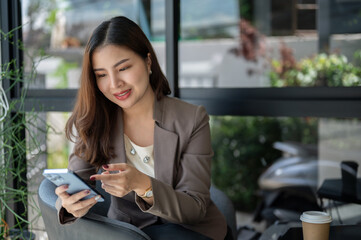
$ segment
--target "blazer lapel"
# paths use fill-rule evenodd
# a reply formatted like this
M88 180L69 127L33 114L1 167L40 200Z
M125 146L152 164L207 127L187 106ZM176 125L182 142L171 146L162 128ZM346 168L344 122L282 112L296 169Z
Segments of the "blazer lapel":
M166 130L160 127L156 121L154 132L154 160L155 178L160 180L172 186L173 186L173 179L175 168L175 164L177 153L176 151L178 142L178 135L172 132Z
M167 96L164 96L162 99L158 100L155 97L154 106L153 119L155 120L154 135L154 158L155 178L160 180L172 186L173 186L174 175L177 165L176 166L177 154L177 147L179 139L177 134L168 130L164 129L163 124L164 126L165 117L163 113L166 111L167 106L166 102L167 100Z

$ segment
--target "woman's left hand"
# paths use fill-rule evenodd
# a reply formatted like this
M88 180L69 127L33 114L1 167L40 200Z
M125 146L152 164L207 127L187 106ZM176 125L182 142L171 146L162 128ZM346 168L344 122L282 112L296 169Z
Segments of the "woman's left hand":
M100 180L102 183L102 187L105 191L114 196L118 197L122 197L126 195L131 191L135 191L138 196L140 196L151 186L151 182L150 177L143 173L138 170L134 167L125 163L119 163L115 164L111 164L103 165L104 172L101 174L92 175L89 180ZM117 173L110 173L115 172Z

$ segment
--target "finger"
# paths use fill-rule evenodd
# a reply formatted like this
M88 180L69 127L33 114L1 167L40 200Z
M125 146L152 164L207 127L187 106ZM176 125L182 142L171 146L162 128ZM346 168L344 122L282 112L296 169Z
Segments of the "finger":
M66 192L63 192L59 194L58 197L61 198L62 202L63 201L67 199L71 196L70 194Z
M103 175L108 174L112 174L110 172L106 171L105 171L101 173ZM103 183L103 180L100 181Z
M125 163L117 163L115 164L106 164L102 166L103 168L104 169L108 171L114 171L118 170L121 171L125 171L128 167L129 166Z
M116 179L116 176L114 175L120 174L118 173L116 174L98 174L90 176L90 180L95 181L95 180L110 181Z
M115 196L121 197L127 194L131 191L131 189L123 185L123 186L116 185L112 185L106 184L103 183L101 187L108 193Z
M115 186L103 183L102 183L101 187L106 191L113 190L117 189Z
M69 205L76 203L83 198L90 194L90 190L86 189L88 190L84 190L79 192L72 195L66 199L66 204Z
M101 173L102 175L107 174L111 174L107 171L105 171ZM101 183L103 183L103 180L101 180Z
M94 202L91 202L89 201L89 204L87 205L84 203L83 207L84 206L86 206L77 210L73 210L73 209L69 211L68 212L72 211L72 214L76 217L81 217L85 215L89 210L89 209L95 205L97 201L95 199L95 196L94 198L83 201L82 202L86 202L86 201L90 200L94 199ZM71 206L74 207L74 209L80 206Z
M87 208L90 208L97 203L97 200L94 199L97 197L92 197L92 198L80 201L76 202L78 203L73 204L72 208L72 212L73 210L74 212L83 210Z
M103 186L101 187L105 190L104 191L111 195L118 196L119 196L119 195L121 191L119 190L115 190L114 187L103 187Z
M61 186L60 186L57 188L55 190L56 195L63 201L69 197L70 197L70 194L65 191L68 189L68 185L63 185Z
M76 211L72 214L76 217L81 217L85 215L90 209L90 208L94 206L95 205L91 205L87 207L78 211Z
M59 196L61 194L65 192L67 191L65 190L67 190L69 186L67 185L62 185L58 187L55 189L55 194Z

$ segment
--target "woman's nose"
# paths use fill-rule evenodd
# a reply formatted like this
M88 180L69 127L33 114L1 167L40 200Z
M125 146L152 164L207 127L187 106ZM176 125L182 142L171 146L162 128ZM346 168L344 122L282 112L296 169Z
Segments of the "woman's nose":
M124 81L121 79L115 74L113 74L110 78L110 87L115 89L123 86L124 85Z

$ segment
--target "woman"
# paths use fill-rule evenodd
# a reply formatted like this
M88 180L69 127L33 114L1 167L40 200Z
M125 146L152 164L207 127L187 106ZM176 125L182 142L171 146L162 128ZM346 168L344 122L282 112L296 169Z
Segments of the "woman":
M67 137L76 141L75 149L69 160L69 168L88 181L101 181L103 189L111 195L111 202L108 217L131 223L140 228L154 239L169 232L174 235L174 239L206 239L224 239L227 232L226 220L210 199L210 167L212 155L208 115L203 107L195 106L167 96L170 92L167 80L162 73L152 46L142 31L135 23L124 17L116 17L104 22L95 29L87 44L84 56L81 83L74 111L66 126ZM84 191L72 195L66 194L66 186L60 186L55 190L58 197L57 205L60 224L69 223L85 215L91 207L95 205L97 197L79 201L90 192ZM96 174L100 168L104 171L100 174ZM77 132L73 133L74 126Z

